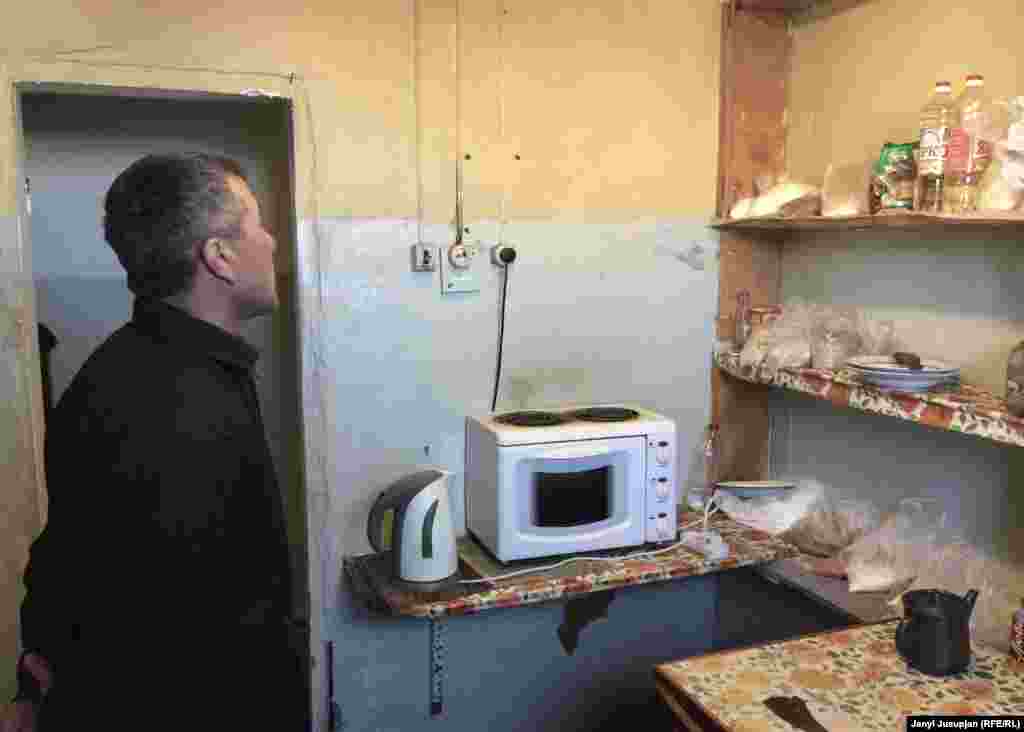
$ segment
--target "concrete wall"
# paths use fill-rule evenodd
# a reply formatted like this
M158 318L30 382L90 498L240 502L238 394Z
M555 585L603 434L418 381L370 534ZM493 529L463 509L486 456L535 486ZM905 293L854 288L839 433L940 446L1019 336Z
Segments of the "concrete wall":
M797 26L789 108L788 164L793 178L820 184L827 164L867 163L876 159L883 142L916 140L919 113L935 80L949 79L958 93L968 72L982 73L994 98L1022 92L1018 1L1002 0L969 6L943 0L896 4L874 0L828 19ZM1024 338L1024 306L1018 292L1024 261L1019 234L947 234L929 231L889 234L862 233L805 236L784 246L782 295L864 307L877 316L894 319L899 347L960 365L965 379L1004 395L1006 363L1010 350ZM865 415L834 411L798 397L783 397L776 403L777 436L793 459L780 461L779 470L816 476L849 493L869 497L888 507L902 497L926 495L941 498L974 541L1023 560L1020 534L1019 451Z
M294 107L298 232L296 274L299 307L312 599L314 654L321 661L324 641L335 642L335 692L350 729L415 729L427 711L425 622L360 622L341 579L340 556L366 550L363 526L370 501L390 480L428 460L460 471L463 416L488 409L497 347L499 273L483 265L480 294L442 298L437 276L410 273L408 247L418 239L442 245L452 241L457 157L461 162L468 236L483 243L514 242L521 256L510 281L501 408L555 401L622 400L651 407L679 419L682 473L707 418L708 359L717 274L715 239L702 224L713 211L720 3L548 3L468 4L432 0L342 5L315 1L295 10L271 3L214 6L189 0L159 7L47 0L18 8L3 34L2 74L9 82L34 81L107 86L148 94L153 89L239 93L258 90L284 96ZM461 729L483 709L501 718L495 728L517 728L526 719L557 726L564 711L531 711L528 689L516 698L492 676L476 674L481 639L520 654L508 664L523 676L560 656L551 635L556 608L485 615L452 632L451 656L459 660L446 729ZM711 637L705 625L715 583L696 581L647 592L613 606L604 658L616 653L636 673L648 673L652 659L696 650ZM33 439L12 414L0 427L15 449L10 489L19 502L17 542L5 570L4 613L11 613L26 540L39 528ZM0 174L0 212L8 218L0 251L10 264L12 313L4 323L35 317L31 288L17 277L31 271L31 253L16 234L18 172L7 165ZM24 418L39 401L29 376L37 366L31 340L22 337L11 351L14 371L0 385L20 395L14 406ZM578 706L600 662L560 660L558 682L579 689ZM0 160L17 159L14 127L0 133ZM542 630L537 652L520 637L535 617ZM628 643L638 627L656 630L647 645ZM13 635L2 654L13 658Z

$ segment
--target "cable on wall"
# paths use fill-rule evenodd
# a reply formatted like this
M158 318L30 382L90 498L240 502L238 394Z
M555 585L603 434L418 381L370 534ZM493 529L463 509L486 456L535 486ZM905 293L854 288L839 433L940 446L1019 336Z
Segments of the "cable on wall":
M501 376L503 352L504 325L505 319L507 296L507 291L511 260L503 267L499 319L498 345L497 352L497 362L493 393L491 405L491 412L495 411L499 391ZM515 256L514 250L511 250L513 261Z

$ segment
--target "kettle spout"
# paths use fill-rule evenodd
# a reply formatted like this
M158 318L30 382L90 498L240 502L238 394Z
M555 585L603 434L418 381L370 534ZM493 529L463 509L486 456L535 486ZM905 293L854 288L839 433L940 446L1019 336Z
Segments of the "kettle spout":
M967 618L971 615L977 598L979 593L977 590L972 589L967 592L963 598L967 607Z

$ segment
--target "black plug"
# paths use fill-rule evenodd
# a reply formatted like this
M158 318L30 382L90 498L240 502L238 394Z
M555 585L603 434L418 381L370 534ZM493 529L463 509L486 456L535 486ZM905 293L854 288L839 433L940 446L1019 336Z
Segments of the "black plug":
M492 247L492 259L495 264L500 267L504 267L514 262L517 256L517 252L513 246L505 244L500 244Z

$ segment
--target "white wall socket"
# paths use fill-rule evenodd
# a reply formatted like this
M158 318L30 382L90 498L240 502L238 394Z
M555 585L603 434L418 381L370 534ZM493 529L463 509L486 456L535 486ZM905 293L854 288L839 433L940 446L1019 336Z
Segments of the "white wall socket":
M478 292L480 288L476 271L476 266L480 249L479 244L472 244L454 243L441 258L441 282L442 294L448 294Z
M411 246L412 270L418 272L425 271L436 272L437 264L437 260L439 256L437 247L419 243Z

